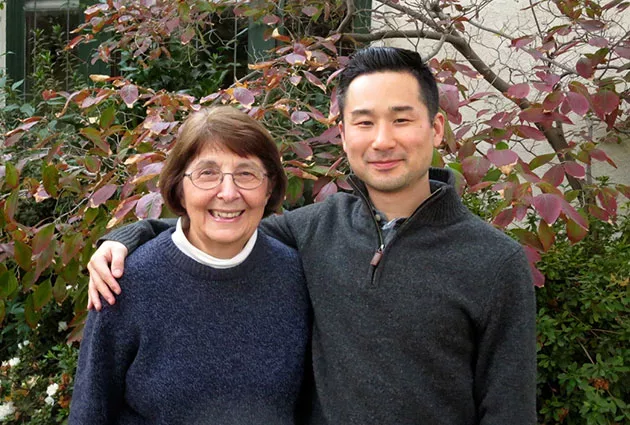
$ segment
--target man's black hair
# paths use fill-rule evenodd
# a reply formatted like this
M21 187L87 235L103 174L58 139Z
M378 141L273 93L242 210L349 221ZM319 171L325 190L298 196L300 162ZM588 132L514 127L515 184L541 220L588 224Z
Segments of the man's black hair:
M362 75L383 72L406 72L412 74L418 82L420 88L421 100L428 109L429 117L432 122L437 113L439 106L439 97L436 81L432 73L417 52L405 49L392 47L368 47L355 52L351 58L346 68L341 72L337 92L338 105L343 121L343 115L348 87L354 79Z

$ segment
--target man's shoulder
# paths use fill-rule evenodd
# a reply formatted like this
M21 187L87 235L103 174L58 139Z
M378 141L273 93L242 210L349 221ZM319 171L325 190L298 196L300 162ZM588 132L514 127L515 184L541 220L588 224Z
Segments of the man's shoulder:
M342 211L345 215L353 208L360 204L362 201L357 195L350 193L340 192L329 196L325 200L295 209L284 213L288 219L301 219L299 220L312 219L318 220L323 216L328 216L336 214Z

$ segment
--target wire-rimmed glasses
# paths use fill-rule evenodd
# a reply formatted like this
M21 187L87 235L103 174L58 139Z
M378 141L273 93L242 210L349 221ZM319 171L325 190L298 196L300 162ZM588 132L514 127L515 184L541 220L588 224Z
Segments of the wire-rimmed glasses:
M252 190L258 188L263 182L267 174L259 170L251 169L238 170L230 173L226 173L216 168L200 168L189 173L185 173L184 176L189 178L194 186L200 189L205 190L213 189L221 184L226 175L230 175L234 183L238 188L246 190Z

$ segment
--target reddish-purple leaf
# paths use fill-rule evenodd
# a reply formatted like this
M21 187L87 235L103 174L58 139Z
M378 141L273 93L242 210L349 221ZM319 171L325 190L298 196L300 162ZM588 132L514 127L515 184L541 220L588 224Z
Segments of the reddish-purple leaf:
M540 194L533 198L533 205L545 222L551 225L556 221L560 214L561 210L561 197L555 194L548 194Z
M588 153L590 157L602 162L605 161L615 168L617 168L617 167L615 163L603 150L599 149L595 148L597 149L593 149Z
M594 72L594 68L592 63L590 59L583 57L578 60L576 66L576 70L579 75L584 78L589 79L593 76Z
M533 41L533 37L529 36L525 36L525 37L516 38L511 41L511 46L515 48L521 48L527 45Z
M493 221L493 224L501 228L504 228L511 224L515 217L514 216L514 209L510 208L500 212L495 218Z
M312 149L311 148L307 142L298 142L291 144L291 149L299 158L306 159L312 157L313 153Z
M617 215L618 204L616 200L616 194L614 190L610 188L604 187L597 193L597 197L600 202L601 206L613 217Z
M316 76L311 73L307 71L303 72L305 76L311 83L319 88L323 91L326 92L326 88L322 82Z
M608 45L608 40L602 37L591 37L593 38L589 39L588 44L596 47L603 48L607 47Z
M588 234L588 229L585 228L578 224L573 220L569 219L566 225L567 236L572 243L574 244L582 240Z
M462 162L462 167L463 173L469 185L472 186L480 182L487 173L490 167L490 162L486 159L482 157L472 156L465 158Z
M541 260L541 255L536 250L529 246L523 246L527 259L530 264L534 264Z
M54 234L55 226L52 222L40 228L35 235L32 242L32 255L35 256L39 255L50 243L52 239Z
M106 227L108 229L113 227L117 224L121 222L126 215L134 208L138 201L141 195L135 195L126 199L117 206L113 212L113 216L107 224Z
M487 157L491 162L491 163L497 167L500 167L508 165L512 165L516 164L518 160L518 155L510 149L499 150L491 149L487 153Z
M630 186L622 184L619 184L615 186L616 189L627 198L630 199Z
M543 109L547 111L552 111L560 105L564 99L564 94L559 91L555 91L546 96L543 102Z
M532 275L534 287L543 287L545 282L545 276L533 265L535 264L530 263L530 268Z
M562 198L562 210L565 215L584 229L588 230L589 225L587 220L568 202Z
M545 140L546 138L543 132L534 127L521 125L515 127L518 134L522 137L527 139L538 140Z
M120 96L125 103L128 108L132 108L134 104L137 100L139 96L138 93L138 87L132 84L127 84L120 89Z
M114 184L107 184L102 187L95 192L90 198L89 203L89 208L95 208L102 204L111 198L116 191L118 186Z
M568 161L563 163L563 165L564 169L567 174L579 179L584 178L586 174L585 169L583 166L573 161Z
M296 86L301 82L302 78L302 77L298 75L294 75L289 78L289 82L293 85Z
M302 13L310 17L312 17L316 14L317 14L319 10L317 7L313 6L307 6L302 8Z
M524 121L535 122L542 122L548 120L548 117L546 117L544 112L541 107L529 107L519 113L519 118Z
M622 47L616 47L614 50L614 52L618 54L621 57L625 59L630 59L630 48Z
M138 184L152 179L158 176L164 166L164 162L157 162L155 163L151 163L143 167L139 172L131 181L134 184Z
M589 214L603 222L608 222L611 218L610 214L603 209L595 205L589 205L587 208L589 212Z
M597 93L592 96L593 103L593 107L597 115L602 119L608 114L615 110L619 104L619 98L617 94L608 90L604 90Z
M186 28L186 30L181 34L180 39L182 44L185 45L189 43L195 35L195 29L192 25Z
M267 25L274 25L280 22L280 18L277 16L272 14L270 15L266 15L262 18L262 22Z
M301 64L307 63L306 62L306 57L300 54L294 53L288 54L290 55L285 56L285 61L292 65Z
M578 24L585 30L589 32L593 32L598 31L604 28L605 24L601 21L597 20L578 20Z
M547 170L543 176L543 180L550 183L557 188L561 184L564 179L564 169L561 164L557 164L553 166L548 170Z
M331 181L332 182L329 182L320 189L316 197L315 198L315 202L320 202L324 200L329 196L337 192L337 187L335 183Z
M517 84L510 87L507 92L508 96L515 98L526 98L529 93L530 89L530 87L528 83L520 83L522 84Z
M245 107L249 108L254 104L255 98L252 92L246 88L242 87L236 87L233 92L233 97L240 103Z
M570 106L572 111L581 116L583 116L589 109L589 105L588 101L582 94L575 92L569 92L566 94L566 98Z
M296 124L300 125L310 119L310 117L307 112L299 111L294 111L291 115L291 121Z
M140 219L154 219L158 218L161 214L163 202L163 199L160 192L153 192L146 194L137 202L135 210L136 216Z

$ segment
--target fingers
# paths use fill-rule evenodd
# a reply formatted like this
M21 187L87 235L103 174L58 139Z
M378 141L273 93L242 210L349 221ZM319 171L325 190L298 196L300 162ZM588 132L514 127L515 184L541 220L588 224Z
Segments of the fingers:
M87 266L90 275L88 293L88 308L92 306L98 311L103 307L100 298L101 295L110 304L115 304L115 299L113 293L120 294L121 290L110 268L110 262L117 277L122 276L124 265L124 259L127 254L127 249L122 244L112 241L105 241L92 256Z
M118 278L122 276L124 271L124 261L127 255L128 250L125 246L119 243L114 243L116 244L111 246L111 259L112 257L111 265L112 273L114 277ZM115 287L110 285L114 291L118 294L120 293L120 289L117 283L114 280ZM117 292L115 288L119 288Z

